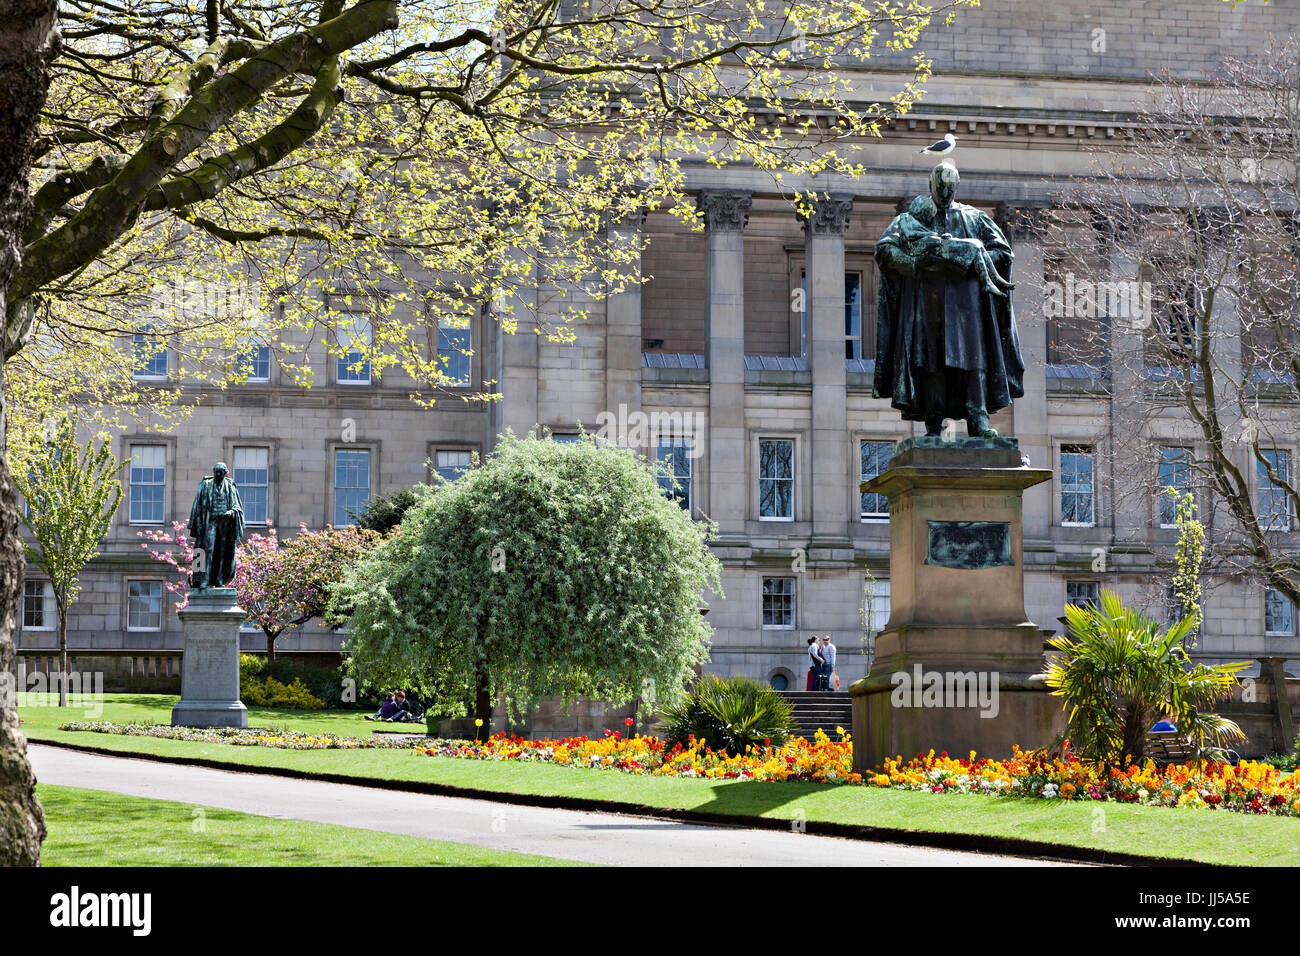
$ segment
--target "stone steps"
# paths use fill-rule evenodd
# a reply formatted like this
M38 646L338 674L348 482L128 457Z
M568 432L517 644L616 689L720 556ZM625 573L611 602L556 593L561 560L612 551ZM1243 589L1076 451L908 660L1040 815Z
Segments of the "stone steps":
M780 692L782 697L792 705L795 733L811 740L817 730L821 729L833 740L838 739L835 728L842 727L846 732L850 729L852 712L851 701L848 695L842 692L809 692L788 691Z

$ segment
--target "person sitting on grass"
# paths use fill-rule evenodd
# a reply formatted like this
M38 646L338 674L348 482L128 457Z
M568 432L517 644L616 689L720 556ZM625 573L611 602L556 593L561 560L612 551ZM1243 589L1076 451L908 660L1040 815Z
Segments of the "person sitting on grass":
M365 720L389 720L398 709L394 693L387 693L383 702L379 709L375 714L366 716Z
M396 709L394 713L385 719L389 722L414 722L416 719L413 714L410 702L408 701L404 692L399 690L395 694L395 699Z

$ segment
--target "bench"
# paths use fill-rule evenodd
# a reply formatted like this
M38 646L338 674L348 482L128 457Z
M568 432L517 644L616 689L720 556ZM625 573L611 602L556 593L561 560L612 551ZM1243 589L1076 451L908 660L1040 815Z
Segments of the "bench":
M1180 764L1187 762L1195 757L1195 750L1185 737L1176 731L1152 731L1146 736L1144 748L1147 756L1159 765Z
M1175 731L1156 732L1152 731L1147 734L1144 747L1146 756L1154 761L1157 765L1184 764L1196 758L1197 754L1196 750L1186 737ZM1225 760L1235 767L1242 759L1236 751L1229 749L1207 749L1202 755L1208 759Z

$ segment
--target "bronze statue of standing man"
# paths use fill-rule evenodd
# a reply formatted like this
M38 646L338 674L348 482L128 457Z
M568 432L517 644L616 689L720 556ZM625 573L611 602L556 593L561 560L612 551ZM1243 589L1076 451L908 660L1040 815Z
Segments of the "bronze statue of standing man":
M1010 298L1012 250L1001 230L984 211L953 201L959 177L956 167L943 162L930 173L930 197L916 197L908 211L895 218L877 243L875 257L881 272L874 393L877 398L890 398L905 420L924 421L927 435L940 435L945 419L964 419L970 437L998 437L989 424L989 415L1023 396L1024 365Z
M237 487L229 477L226 463L218 462L214 466L212 475L202 479L193 501L188 528L194 546L202 551L204 562L192 575L191 587L197 589L226 587L233 579L235 574L235 553L244 531L244 515Z

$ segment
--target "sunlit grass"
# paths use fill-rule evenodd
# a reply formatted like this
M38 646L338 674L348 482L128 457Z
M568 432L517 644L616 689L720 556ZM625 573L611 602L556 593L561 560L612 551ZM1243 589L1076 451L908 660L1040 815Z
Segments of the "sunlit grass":
M29 705L20 708L24 732L33 740L45 739L121 752L215 761L232 765L353 776L372 781L421 782L501 793L565 797L634 804L651 808L827 822L908 830L1017 838L1122 853L1226 864L1300 865L1300 819L1195 809L1169 809L1120 804L948 794L935 795L887 789L796 782L764 783L636 776L618 772L542 765L425 757L410 751L297 751L58 731L58 724L70 719L89 719L79 711ZM359 736L374 726L353 711L291 712L250 709L250 724ZM101 720L168 723L175 695L106 695Z
M221 809L78 788L40 784L37 792L46 813L48 835L42 849L42 863L48 866L514 866L577 865L567 861L405 835L306 821L280 819Z

